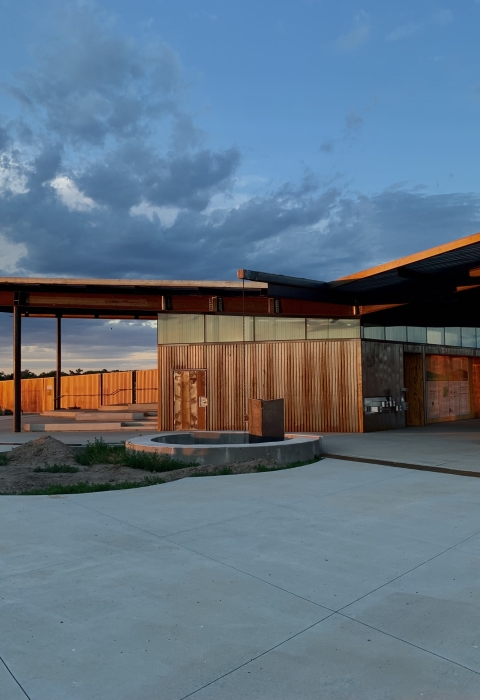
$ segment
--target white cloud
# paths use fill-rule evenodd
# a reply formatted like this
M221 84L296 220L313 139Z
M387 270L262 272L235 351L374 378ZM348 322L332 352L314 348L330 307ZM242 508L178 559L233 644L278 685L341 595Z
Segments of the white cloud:
M367 42L370 35L371 27L367 13L363 11L355 15L353 28L347 33L339 36L336 42L336 48L342 52L347 52L355 50Z
M22 243L17 244L10 241L2 234L0 232L0 248L1 252L0 265L0 271L8 275L13 275L18 271L17 264L20 259L27 254L27 246Z
M405 24L398 27L385 36L386 41L395 41L406 38L410 37L419 32L422 27L422 23L409 22Z
M72 180L66 176L57 176L54 180L50 181L50 185L55 189L57 194L64 204L72 211L89 211L98 205L90 198L83 195Z
M169 228L174 225L175 222L180 211L180 208L172 206L155 206L148 204L144 199L140 204L130 208L130 214L134 216L144 216L153 222L157 216L163 227Z
M13 158L9 152L3 152L0 161L0 193L9 192L16 194L24 194L28 192L27 183L27 177L20 165L18 161Z
M448 24L453 21L453 14L451 10L447 9L438 9L433 15L434 21L443 26Z

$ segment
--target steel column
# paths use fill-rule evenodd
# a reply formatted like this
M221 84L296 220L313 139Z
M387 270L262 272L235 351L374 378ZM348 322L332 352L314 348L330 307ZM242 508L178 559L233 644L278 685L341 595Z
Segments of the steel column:
M14 391L13 431L14 432L21 432L21 414L22 410L21 405L21 309L17 299L13 309L14 328L13 326L13 357Z
M55 388L54 409L58 411L61 407L61 338L61 316L57 316L56 321L56 371Z

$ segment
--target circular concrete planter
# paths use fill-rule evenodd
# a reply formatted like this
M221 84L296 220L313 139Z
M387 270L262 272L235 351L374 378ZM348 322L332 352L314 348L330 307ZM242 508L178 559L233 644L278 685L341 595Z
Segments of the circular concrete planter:
M130 439L125 444L127 450L153 453L188 463L219 465L261 459L275 462L279 465L284 465L299 461L308 461L320 455L322 450L322 437L295 433L286 434L284 441L248 443L248 434L238 431L213 432L190 431L192 432L164 432L154 436L147 436Z

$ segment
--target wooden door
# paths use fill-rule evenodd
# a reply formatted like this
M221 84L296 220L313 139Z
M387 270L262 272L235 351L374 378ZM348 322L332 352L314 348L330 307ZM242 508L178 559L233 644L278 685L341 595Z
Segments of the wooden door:
M406 398L408 405L408 409L406 413L406 426L422 426L425 424L424 407L424 389L423 366L423 358L421 353L404 353L404 376L405 386L407 389Z
M174 370L173 380L174 386L174 430L206 430L206 415L207 411L206 388L206 370L180 370Z

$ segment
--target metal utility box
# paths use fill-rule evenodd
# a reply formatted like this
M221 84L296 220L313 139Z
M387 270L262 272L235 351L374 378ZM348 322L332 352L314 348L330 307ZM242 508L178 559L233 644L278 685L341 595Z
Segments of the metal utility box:
M249 399L249 442L263 442L285 440L284 415L284 398L272 400Z

